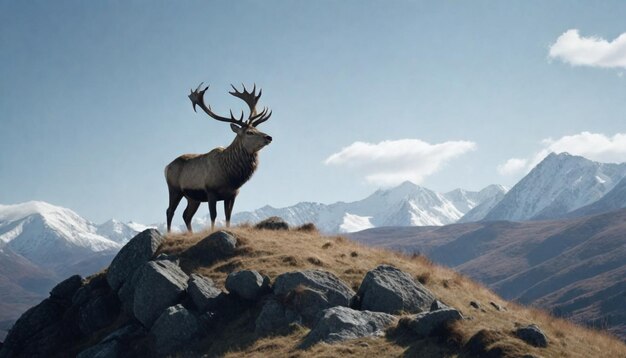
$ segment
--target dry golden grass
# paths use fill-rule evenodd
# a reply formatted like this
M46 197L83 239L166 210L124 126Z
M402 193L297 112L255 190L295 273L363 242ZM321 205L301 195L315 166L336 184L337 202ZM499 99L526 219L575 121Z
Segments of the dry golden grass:
M465 357L469 354L461 348L475 334L483 329L495 331L499 338L490 348L499 348L509 357L531 354L540 357L626 357L626 344L602 332L591 330L551 316L541 311L505 301L486 288L452 270L434 264L422 256L410 256L391 251L364 246L339 236L328 237L320 235L316 230L300 230L278 231L257 230L247 226L228 229L238 238L239 248L236 256L207 267L196 264L193 259L182 259L181 265L188 274L194 272L210 277L221 287L230 271L244 269L254 269L273 278L284 272L302 269L323 269L334 273L356 290L367 271L381 264L390 264L408 273L426 285L441 301L458 309L468 318L450 328L451 332L447 342L433 338L418 340L391 329L385 338L361 339L334 345L319 344L305 351L296 348L301 338L307 333L307 328L297 327L283 335L262 338L254 335L254 318L259 308L254 308L227 327L222 327L220 336L200 343L197 348L205 349L206 356L249 357L333 357L342 356L381 357L386 356ZM516 326L535 323L548 335L549 348L535 348L514 337L513 332ZM160 250L167 253L181 254L210 233L203 232L195 234L170 234ZM500 312L488 304L494 301L507 309ZM478 301L482 306L482 310L469 307L469 301Z

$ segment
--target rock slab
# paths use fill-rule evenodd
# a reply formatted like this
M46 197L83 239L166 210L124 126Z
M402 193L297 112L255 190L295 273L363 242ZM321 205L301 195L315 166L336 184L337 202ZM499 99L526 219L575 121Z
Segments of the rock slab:
M548 346L548 341L546 336L544 332L535 324L531 324L531 325L519 328L515 331L515 335L522 340L531 345L536 347L540 347L544 348Z
M334 343L350 339L372 336L379 336L384 335L384 329L395 322L396 318L391 315L379 312L359 311L346 307L337 306L323 311L321 316L316 325L303 340L301 344L301 348L307 348L319 342Z
M51 291L50 294L51 297L64 300L71 300L73 296L76 292L83 284L83 278L79 275L74 275L57 284Z
M233 256L235 254L237 246L237 241L234 235L227 231L221 230L213 233L201 240L185 252L184 256L193 260L195 260L204 265L208 265L220 260Z
M163 354L167 354L185 346L198 333L199 327L197 318L181 305L179 304L165 309L156 321L150 331L155 339L155 347L158 353Z
M260 313L255 322L255 333L261 336L277 332L285 328L290 324L295 322L300 323L300 316L295 312L285 307L274 299L269 299L264 305Z
M152 261L143 265L139 270L133 300L133 312L135 317L147 328L151 327L155 320L160 316L164 309L177 303L182 293L186 290L187 286L188 276L172 261L161 260L159 261Z
M351 298L354 296L354 291L336 276L330 272L319 270L303 270L284 273L276 277L273 288L275 296L286 297L292 291L300 287L308 287L324 294L328 302L332 306L349 306Z
M107 280L111 288L117 291L127 279L131 278L135 270L147 262L153 257L157 250L164 240L164 237L155 229L147 229L134 237L120 250L111 263L107 272Z
M402 312L416 313L427 311L436 297L425 287L415 280L408 274L390 265L382 265L367 273L360 286L357 294L359 298L361 309L392 314L396 314Z
M210 278L195 274L191 274L188 284L187 292L197 308L201 311L211 308L212 304L221 292Z
M449 323L463 318L460 312L453 308L443 308L433 311L420 313L415 315L415 316L404 318L400 321L400 325L410 329L416 334L418 338L425 338L429 336L438 329Z
M257 271L251 270L241 270L243 271L233 272L228 275L225 284L226 289L231 293L233 293L246 300L254 300L258 299L265 289L264 284L264 278Z

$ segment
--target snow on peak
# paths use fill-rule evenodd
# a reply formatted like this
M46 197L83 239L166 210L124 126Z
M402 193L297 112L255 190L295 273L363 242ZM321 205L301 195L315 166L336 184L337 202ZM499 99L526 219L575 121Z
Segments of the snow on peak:
M496 206L485 217L489 220L511 220L515 221L535 219L547 219L560 217L568 213L598 200L613 188L620 180L626 176L626 164L598 163L579 156L574 156L564 152L559 154L551 153L512 188Z
M302 202L286 208L275 208L267 206L251 212L238 212L233 217L233 223L256 222L271 216L280 216L290 224L296 226L309 222L314 223L322 232L350 232L377 226L405 226L428 225L444 225L456 222L466 213L487 198L492 199L487 192L472 192L460 189L444 194L438 193L407 181L395 187L388 189L380 189L364 199L353 202L338 202L328 205L323 204ZM491 190L495 193L500 190Z
M72 210L40 201L31 201L23 203L10 205L0 205L0 241L10 249L37 264L46 266L68 264L89 254L100 252L114 252L120 249L123 243L127 241L135 235L143 225L134 223L130 224L124 224L114 220L109 220L105 224L98 226L80 216Z

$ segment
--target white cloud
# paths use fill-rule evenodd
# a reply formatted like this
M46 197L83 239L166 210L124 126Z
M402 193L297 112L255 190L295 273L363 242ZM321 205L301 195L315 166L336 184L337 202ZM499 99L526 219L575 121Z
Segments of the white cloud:
M575 66L588 66L610 68L626 68L626 32L620 35L612 41L608 41L602 38L593 36L587 37L581 37L577 29L570 29L558 37L556 41L549 49L549 58L558 59Z
M376 143L356 142L329 156L323 163L330 165L338 165L354 169L364 174L367 182L384 186L393 186L407 180L419 184L428 176L440 170L445 163L454 158L476 149L476 144L469 141L449 141L437 144L432 144L416 139L403 139L399 140L389 140Z
M513 175L518 173L524 170L527 166L528 159L516 158L512 158L507 160L504 164L499 165L497 168L498 172L502 175Z
M511 175L526 174L549 154L553 152L558 153L566 152L574 155L578 155L599 162L612 162L617 163L626 162L626 133L618 133L610 137L603 134L586 132L586 131L578 134L566 136L556 139L548 138L541 141L543 148L528 158L511 158L504 163L498 166L497 170L502 175Z

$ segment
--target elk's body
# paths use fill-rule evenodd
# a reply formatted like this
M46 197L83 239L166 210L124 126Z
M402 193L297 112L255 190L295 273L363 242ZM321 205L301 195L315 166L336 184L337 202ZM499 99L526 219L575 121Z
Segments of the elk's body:
M256 113L256 104L262 93L257 94L255 89L251 92L247 92L245 88L243 92L230 92L231 94L244 100L250 108L250 115L247 121L243 122L243 112L240 119L235 119L231 112L231 118L221 117L215 114L204 104L203 95L208 87L199 92L200 86L189 95L193 106L199 105L208 115L215 119L231 123L231 128L237 135L231 144L226 148L216 148L205 154L186 154L179 157L166 166L165 175L169 193L169 206L166 213L168 232L171 228L171 223L175 210L184 196L187 201L187 207L182 216L189 231L191 231L191 221L201 202L208 202L212 229L217 215L216 206L217 201L224 201L224 207L227 227L229 224L234 202L241 186L250 179L256 169L258 161L258 151L271 142L272 138L256 129L257 125L267 120L272 114L265 109L260 114Z

